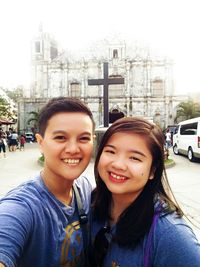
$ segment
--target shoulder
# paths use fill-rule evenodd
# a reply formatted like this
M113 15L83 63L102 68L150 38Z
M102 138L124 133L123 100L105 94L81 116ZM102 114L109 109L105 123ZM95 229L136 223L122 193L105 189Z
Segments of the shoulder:
M86 212L89 212L89 210L91 203L91 198L92 186L87 177L83 176L81 176L74 182L77 187L78 190L81 198L82 200L84 210L86 210Z
M9 207L12 203L12 206L26 206L26 207L30 206L31 208L32 209L36 204L39 194L40 194L39 189L38 181L38 177L34 178L36 179L30 180L29 180L21 184L10 191L2 198L1 198L0 202L1 206L4 205L9 205Z
M79 178L75 180L75 183L78 188L83 194L87 194L90 193L91 195L92 187L92 186L89 180L86 176L83 176L79 177Z
M200 245L193 231L183 218L179 218L175 213L171 213L160 217L155 228L153 244L154 246L154 259L157 264L154 266L182 266L180 267L189 266L200 266Z
M12 197L20 195L23 191L24 192L31 190L29 189L35 186L34 185L35 181L31 179L32 180L28 180L22 183L9 191L7 191L9 192L5 195L6 196L0 199L3 200L9 197L14 196Z
M195 236L192 229L187 223L184 218L180 218L176 213L177 212L171 212L173 213L163 214L165 215L160 215L156 228L157 228L157 232L165 235L166 237L171 235L175 237L176 238L175 234L181 233L182 238L184 235L188 237L189 236Z
M27 181L23 183L6 194L0 201L0 221L4 215L19 219L23 222L25 217L30 222L35 218L42 218L46 216L46 212L53 209L55 214L55 207L58 207L57 202L53 196L49 193L43 184L39 175L32 180Z
M19 229L19 228L24 226L29 227L32 225L33 219L33 210L37 208L37 205L34 204L34 201L29 200L34 198L33 195L29 189L28 191L28 185L24 184L23 184L8 192L0 201L0 226L2 230L5 220L9 226L11 224L14 230L15 226ZM31 183L27 182L27 184Z

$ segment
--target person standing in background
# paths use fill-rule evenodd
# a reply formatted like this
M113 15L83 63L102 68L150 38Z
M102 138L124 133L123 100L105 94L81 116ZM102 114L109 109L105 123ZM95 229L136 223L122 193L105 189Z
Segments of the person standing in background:
M166 132L165 137L165 145L166 149L169 149L170 148L172 144L172 140L171 136L172 136L169 130L169 128Z
M26 139L25 139L24 135L20 135L19 141L20 147L20 151L24 150L25 148Z
M10 143L10 151L14 151L15 152L17 148L18 144L18 135L14 129L12 133L11 132Z
M6 158L6 145L7 147L6 139L6 134L2 131L0 131L0 156L2 151L3 153L3 157Z

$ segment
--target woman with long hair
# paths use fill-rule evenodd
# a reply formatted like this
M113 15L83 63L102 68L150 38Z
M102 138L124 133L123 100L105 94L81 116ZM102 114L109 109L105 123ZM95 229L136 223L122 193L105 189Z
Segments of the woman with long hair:
M164 146L165 142L163 134L160 128L156 125L144 119L136 117L120 119L113 123L105 133L100 143L97 154L95 164L95 170L96 188L93 193L92 214L92 266L117 267L145 267L149 266L160 267L184 267L189 266L196 267L200 267L200 245L192 230L183 218L183 213L174 197L167 179L164 162Z

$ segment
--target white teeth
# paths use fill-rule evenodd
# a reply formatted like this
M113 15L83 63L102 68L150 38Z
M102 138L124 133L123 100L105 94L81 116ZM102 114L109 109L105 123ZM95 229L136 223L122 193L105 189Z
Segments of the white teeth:
M65 163L72 164L77 164L81 161L78 159L65 159L63 160Z
M111 173L111 176L116 179L119 180L125 180L125 177L121 176Z

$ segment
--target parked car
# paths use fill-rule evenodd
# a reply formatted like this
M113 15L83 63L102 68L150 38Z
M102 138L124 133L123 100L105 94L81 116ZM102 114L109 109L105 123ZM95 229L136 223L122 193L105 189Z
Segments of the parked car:
M35 140L34 134L31 132L26 132L25 135L26 142L34 142Z
M173 135L173 151L175 155L181 154L186 155L190 161L195 161L196 158L200 158L200 117L196 117L198 118L195 118L180 122L178 125L178 129L176 134Z

